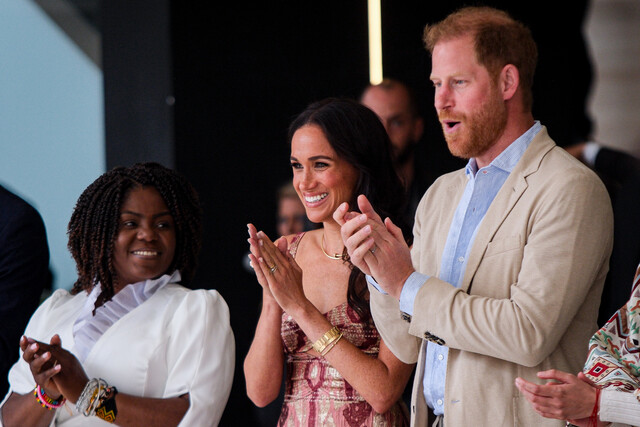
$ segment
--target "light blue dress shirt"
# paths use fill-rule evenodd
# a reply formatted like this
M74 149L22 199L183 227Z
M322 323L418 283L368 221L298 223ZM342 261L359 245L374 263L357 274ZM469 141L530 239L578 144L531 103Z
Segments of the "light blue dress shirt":
M541 125L537 120L533 126L511 144L486 167L478 169L475 159L470 159L465 170L468 180L463 195L455 212L443 253L439 278L457 288L461 286L469 254L480 224L496 195L536 134L542 129ZM444 397L448 348L428 341L427 346L423 383L425 400L437 416L444 413ZM400 298L400 309L407 314L413 315L414 301L417 293L430 276L415 272L405 282ZM368 281L380 289L372 278L367 277Z

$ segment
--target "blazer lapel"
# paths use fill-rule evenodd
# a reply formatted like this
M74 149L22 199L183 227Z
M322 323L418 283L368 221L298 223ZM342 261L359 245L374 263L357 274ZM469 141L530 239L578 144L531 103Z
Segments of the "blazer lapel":
M486 249L497 231L511 212L515 205L524 193L528 186L526 178L537 171L543 158L556 144L549 137L544 125L542 129L535 137L495 197L480 225L469 256L461 288L468 293L474 276L484 256Z

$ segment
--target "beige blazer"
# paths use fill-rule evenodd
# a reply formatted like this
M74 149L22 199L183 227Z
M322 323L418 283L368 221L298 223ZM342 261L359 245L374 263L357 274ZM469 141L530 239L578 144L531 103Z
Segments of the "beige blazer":
M516 376L537 382L537 371L555 368L574 373L580 372L586 357L588 340L597 329L596 317L612 245L612 211L609 196L600 179L590 170L552 142L544 127L534 139L496 196L478 230L460 290L438 279L442 255L452 218L467 181L463 170L447 174L435 182L426 193L417 210L412 251L413 264L417 271L430 276L416 296L412 318L402 321L397 300L370 288L373 317L382 336L395 355L406 363L418 362L414 381L411 414L411 426L426 426L428 412L422 388L426 339L449 346L445 391L445 426L561 426L563 422L543 418L536 414L514 384Z

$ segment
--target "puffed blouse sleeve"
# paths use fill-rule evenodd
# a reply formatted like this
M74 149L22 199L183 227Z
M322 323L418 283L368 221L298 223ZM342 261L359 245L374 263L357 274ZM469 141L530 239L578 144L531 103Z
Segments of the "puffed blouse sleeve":
M38 307L32 316L23 335L47 343L54 334L60 334L63 344L70 339L70 335L64 333L64 325L69 323L74 318L75 310L83 304L82 296L73 297L66 290L58 289ZM8 398L11 393L26 394L32 391L36 384L28 365L22 358L22 352L16 342L16 353L19 354L19 358L10 370L8 376L10 387L4 401Z
M220 294L214 290L197 290L189 292L179 303L170 322L171 344L166 351L168 374L163 397L175 397L189 392L190 406L179 426L217 426L220 420L231 390L235 361L235 342L231 328L228 306Z

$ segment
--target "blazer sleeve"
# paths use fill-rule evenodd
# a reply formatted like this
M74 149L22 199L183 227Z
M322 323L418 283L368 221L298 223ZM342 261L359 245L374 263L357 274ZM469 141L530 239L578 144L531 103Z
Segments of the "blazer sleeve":
M382 339L395 356L404 363L409 364L416 363L421 343L420 339L409 334L409 323L401 319L398 300L388 295L383 294L376 289L372 285L368 285L369 287L371 311L373 319L377 329L380 334Z
M537 366L555 350L570 324L586 332L585 342L569 342L564 345L585 345L589 335L595 331L595 314L607 268L612 242L612 216L609 198L602 182L585 167L564 168L560 173L549 168L538 172L547 176L530 186L502 221L495 236L508 234L490 254L492 241L486 248L472 248L484 253L474 274L468 293L434 277L428 279L416 296L409 332L414 336L435 341L448 347L498 358L527 366Z

